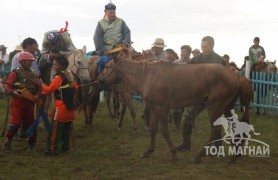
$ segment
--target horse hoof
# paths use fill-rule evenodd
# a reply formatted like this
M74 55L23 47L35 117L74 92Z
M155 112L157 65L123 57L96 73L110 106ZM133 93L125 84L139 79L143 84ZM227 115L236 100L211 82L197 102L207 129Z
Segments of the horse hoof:
M143 158L148 158L150 153L148 152L150 151L148 151L144 152L141 156Z
M178 161L177 155L175 154L176 155L172 155L172 161L174 162Z

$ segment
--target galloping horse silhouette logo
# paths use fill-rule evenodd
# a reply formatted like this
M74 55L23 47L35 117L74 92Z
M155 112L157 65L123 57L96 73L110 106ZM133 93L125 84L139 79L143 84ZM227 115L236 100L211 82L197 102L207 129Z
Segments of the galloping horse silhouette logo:
M226 142L224 143L230 144L230 142L226 140L228 136L229 137L230 136L232 140L232 143L236 145L237 147L242 141L242 140L246 139L246 146L248 145L248 141L249 141L251 137L250 132L251 131L256 135L260 135L260 133L256 133L254 129L254 126L249 124L245 122L239 122L238 120L238 116L233 109L232 111L231 109L232 116L227 118L223 117L223 116L217 119L213 124L215 126L222 125L224 129L226 134L225 135L222 139ZM246 138L244 138L243 134L244 134L248 137ZM239 141L235 142L235 139L239 139ZM238 134L240 137L241 138L236 137Z

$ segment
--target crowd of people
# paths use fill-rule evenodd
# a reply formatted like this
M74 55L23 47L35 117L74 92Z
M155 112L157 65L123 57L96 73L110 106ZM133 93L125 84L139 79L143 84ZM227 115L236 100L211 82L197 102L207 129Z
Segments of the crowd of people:
M39 101L41 93L45 95L54 93L55 101L54 109L51 114L51 128L47 139L46 154L53 155L57 155L62 152L67 152L69 149L69 144L70 130L72 126L72 122L75 118L73 104L73 96L78 87L65 71L68 65L68 61L63 55L70 51L76 49L66 28L59 30L52 30L45 33L42 45L42 51L39 50L39 46L36 40L30 37L23 40L21 44L16 46L14 50L8 55L6 51L7 47L0 44L0 69L2 69L6 63L11 65L11 72L6 82L7 91L12 95L12 115L5 143L3 147L4 151L11 151L11 142L13 137L21 126L24 132L29 128L34 121L34 105ZM97 64L97 72L99 73L104 69L106 64L113 59L113 55L108 52L119 45L124 44L128 47L132 45L130 30L124 20L116 16L116 6L112 3L108 3L105 7L104 16L98 23L93 37L96 51L99 57ZM239 69L234 62L230 62L230 57L226 54L221 56L214 52L214 39L210 36L205 36L201 41L201 50L195 48L194 50L188 45L182 45L180 49L180 58L174 50L167 47L163 39L157 37L149 50L153 55L154 61L167 61L171 63L182 64L196 64L211 63L220 64L227 67L236 73ZM187 149L191 149L190 137L195 119L206 106L206 102L202 102L185 109L182 108L174 110L174 117L180 118L184 111L183 124L183 140L182 144L178 146L178 150ZM263 47L259 45L260 39L255 36L254 43L249 50L249 55L245 57L245 60L251 60L252 65L251 70L255 70L256 65L260 62L264 61L266 55ZM45 76L46 69L53 66L56 72L53 82L47 81L51 74L47 74L47 78L42 82L38 78ZM37 136L36 131L31 136L27 138L28 146L28 150L32 150L35 146ZM150 121L150 111L146 106L142 115L147 127ZM23 89L27 89L33 96L34 100L26 99L21 93ZM69 98L69 102L64 100L61 96ZM66 90L61 91L62 87Z

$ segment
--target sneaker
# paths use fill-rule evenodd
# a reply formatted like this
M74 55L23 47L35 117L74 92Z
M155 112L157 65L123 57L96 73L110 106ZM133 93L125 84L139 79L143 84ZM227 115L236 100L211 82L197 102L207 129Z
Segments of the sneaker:
M34 151L35 147L35 144L28 144L27 148L27 152L29 152Z

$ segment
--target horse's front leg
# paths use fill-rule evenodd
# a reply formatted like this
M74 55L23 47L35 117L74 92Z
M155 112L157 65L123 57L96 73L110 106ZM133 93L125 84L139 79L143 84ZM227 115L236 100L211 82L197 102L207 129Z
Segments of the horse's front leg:
M132 97L130 92L126 92L126 93L122 95L124 103L123 104L127 105L130 112L130 115L132 119L133 125L133 130L135 134L138 132L138 129L136 121L136 114L135 109L132 102Z
M175 161L177 160L177 152L176 147L173 143L170 137L168 129L168 124L167 113L161 113L164 112L168 112L168 110L167 109L163 110L163 108L158 114L158 118L160 121L161 122L162 134L165 139L172 154L172 160Z
M154 152L155 148L155 143L158 127L158 120L153 110L151 109L149 110L151 111L150 114L151 115L150 122L150 129L151 137L151 141L149 149L145 151L142 155L142 157L147 158L150 154Z
M126 104L124 103L122 103L121 111L120 114L117 125L118 130L120 130L122 127L123 118L126 110Z

